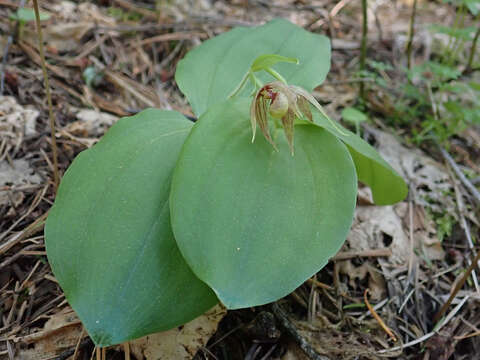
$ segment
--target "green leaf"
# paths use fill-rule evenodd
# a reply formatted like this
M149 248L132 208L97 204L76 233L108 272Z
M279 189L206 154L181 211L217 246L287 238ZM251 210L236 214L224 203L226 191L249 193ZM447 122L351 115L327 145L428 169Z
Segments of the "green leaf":
M342 118L346 121L351 122L349 123L355 124L363 122L367 120L367 116L362 112L352 107L347 107L342 110Z
M207 41L187 54L185 58L178 63L175 78L179 87L188 99L194 112L198 117L214 104L223 102L237 87L249 70L252 64L260 55L273 54L299 59L299 65L282 62L275 64L274 68L279 73L290 83L300 86L310 91L323 82L330 68L330 43L327 37L310 33L286 20L278 19L261 26L252 28L239 27ZM263 82L271 81L275 78L266 72L262 72L255 75ZM240 95L248 96L253 88L246 87Z
M35 21L35 13L33 9L29 8L20 8L13 14L9 17L13 20L24 22ZM45 21L49 19L51 15L43 12L40 12L39 17L40 17L40 21Z
M371 188L374 202L378 205L387 205L395 203L404 199L408 192L408 188L403 179L378 153L373 147L356 135L344 128L340 124L336 124L344 133L335 128L327 118L315 109L313 113L314 117L314 122L342 140L346 145L354 161L357 174L359 180Z
M93 148L82 152L68 169L61 183L54 205L50 211L45 228L47 254L54 273L66 295L67 300L80 317L93 341L100 346L109 346L183 324L198 316L215 304L217 300L209 288L195 277L183 259L177 247L171 230L168 199L172 172L182 145L191 128L191 123L178 113L148 109L133 117L120 119Z
M454 5L459 6L463 5L467 7L471 13L471 14L476 16L479 13L480 9L480 0L443 0L443 2L447 3L451 3Z
M480 83L472 81L467 84L472 88L472 89L476 91L480 91Z
M426 81L433 74L437 81L445 81L449 80L456 79L461 75L461 71L453 67L441 64L436 62L430 61L426 61L420 65L414 66L410 71L409 78L411 79L415 76L419 76Z
M455 38L462 39L467 41L472 39L476 30L476 27L470 27L460 28L448 26L437 24L433 24L428 27L430 31L435 33L444 34Z
M279 151L275 151L263 137L258 137L252 144L249 114L249 99L231 99L213 107L200 118L185 143L174 173L170 200L172 225L177 243L184 257L196 275L208 284L227 307L233 309L259 305L274 301L288 294L323 267L342 245L351 226L356 199L357 180L352 160L345 146L327 131L313 125L298 125L295 129L295 155L292 156L282 129L272 129Z
M472 15L477 16L480 11L480 1L478 0L464 0L465 4L471 13Z
M251 67L251 71L253 72L257 72L263 70L264 70L274 65L279 62L293 63L298 65L299 64L299 60L295 58L288 58L284 56L273 54L268 54L266 55L262 55L256 58Z

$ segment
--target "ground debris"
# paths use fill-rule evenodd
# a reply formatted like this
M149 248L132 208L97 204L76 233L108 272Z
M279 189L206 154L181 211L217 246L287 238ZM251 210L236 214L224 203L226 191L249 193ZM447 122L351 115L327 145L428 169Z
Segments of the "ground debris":
M20 349L18 353L18 360L44 360L51 359L62 354L65 350L76 346L80 339L86 336L82 329L82 325L71 308L64 308L63 310L53 315L45 324L43 330L26 336L16 338L12 341L19 343L24 346L29 344L33 344L33 348Z
M218 324L226 313L226 309L219 305L215 307L199 317L184 325L171 330L150 335L130 342L130 348L133 355L139 360L152 360L161 359L163 360L190 359L203 347L204 347L212 335L216 332Z

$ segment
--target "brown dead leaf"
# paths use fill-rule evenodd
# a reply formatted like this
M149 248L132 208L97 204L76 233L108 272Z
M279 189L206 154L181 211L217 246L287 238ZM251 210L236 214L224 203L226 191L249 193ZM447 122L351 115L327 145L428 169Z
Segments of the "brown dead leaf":
M444 166L436 162L419 150L406 148L394 136L382 131L367 126L367 132L373 135L376 147L380 153L404 178L410 186L414 194L412 202L412 214L413 248L430 260L444 259L444 254L441 244L436 235L435 225L425 212L425 207L429 207L434 211L456 213L454 199L444 194L452 189L449 177ZM393 252L388 262L399 265L405 265L410 257L410 214L409 205L407 201L391 206L357 206L354 223L347 239L350 250L361 251L386 247L390 248Z
M18 206L23 198L22 195L14 191L15 187L31 184L38 184L42 183L42 179L35 171L25 159L14 159L11 164L4 160L0 162L0 205L6 204L10 203L14 207ZM13 190L1 189L3 187L13 188Z
M374 128L367 126L368 132L374 136L377 149L385 159L408 183L414 195L413 201L417 204L430 208L434 211L441 213L447 212L455 215L456 204L453 197L445 196L446 193L453 193L453 188L448 173L443 165L437 162L418 149L412 149L404 146L392 135Z
M134 341L130 342L130 348L133 355L139 360L172 360L191 359L201 347L205 346L209 339L215 332L220 321L226 313L226 309L219 305L217 305L206 313L199 317L184 325L171 330L150 335Z
M75 347L82 333L82 324L71 308L67 307L60 312L54 315L46 322L43 330L23 337L16 338L14 341L24 344L34 344L34 348L20 349L17 360L45 360L54 358L66 350ZM85 332L83 336L87 336Z
M81 44L80 40L82 39L84 35L94 27L94 23L84 21L83 22L65 23L60 23L47 27L45 34L46 42L50 48L54 48L57 52L68 52L79 48ZM33 36L36 36L34 32Z
M371 297L374 301L378 301L386 297L386 284L383 275L370 264L371 263L365 262L359 266L354 265L351 260L344 260L342 261L337 261L335 269L338 274L348 275L349 279L349 283L352 288L357 288L357 281L361 281L368 277L368 287L370 290Z
M76 115L78 121L71 123L68 128L71 130L74 135L78 135L83 134L83 136L92 136L97 137L103 135L109 127L110 127L117 121L118 117L110 114L89 109L81 109Z
M37 110L19 105L15 99L15 98L7 96L0 96L0 139L9 138L13 141L19 134L26 135L32 135L36 133L35 127L39 113Z

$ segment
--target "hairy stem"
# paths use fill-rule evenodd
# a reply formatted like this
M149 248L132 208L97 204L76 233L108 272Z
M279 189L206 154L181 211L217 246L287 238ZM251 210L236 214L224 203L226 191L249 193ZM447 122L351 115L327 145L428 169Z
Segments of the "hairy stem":
M411 69L412 61L411 63L412 57L412 46L414 35L415 27L415 23L417 4L417 0L414 0L412 9L412 13L410 19L409 32L409 36L406 51L407 49L407 59L408 69Z
M363 73L365 69L366 60L367 44L368 23L367 12L367 0L362 0L363 25L362 28L361 50L360 57L360 72ZM361 99L365 102L365 94L364 83L360 81L360 95Z
M49 123L51 131L51 142L53 157L53 164L54 180L55 188L57 188L59 183L58 160L57 152L57 147L55 135L55 121L53 111L50 88L45 59L43 43L43 38L41 26L40 21L40 16L39 11L38 0L33 0L37 30L38 43L42 69L44 78L44 83L47 99L49 111Z

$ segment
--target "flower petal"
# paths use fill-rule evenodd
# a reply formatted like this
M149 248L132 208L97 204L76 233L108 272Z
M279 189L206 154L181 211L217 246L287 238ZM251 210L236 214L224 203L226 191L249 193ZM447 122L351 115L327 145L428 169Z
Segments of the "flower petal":
M282 119L282 122L284 130L289 146L292 156L294 155L294 130L295 112L291 109L289 109L286 114Z
M331 122L332 126L344 136L348 136L349 135L345 132L339 127L338 127L334 121L330 119L323 109L323 108L313 96L308 92L302 88L294 85L289 86L297 95L302 97L309 101L325 118Z
M250 118L252 130L252 143L254 142L256 133L256 129L257 121L256 117L257 107L257 99L259 92L259 90L255 95L252 101L250 108Z
M299 109L303 115L305 117L311 122L313 122L313 118L312 114L308 100L304 97L300 95L297 99L297 104Z

